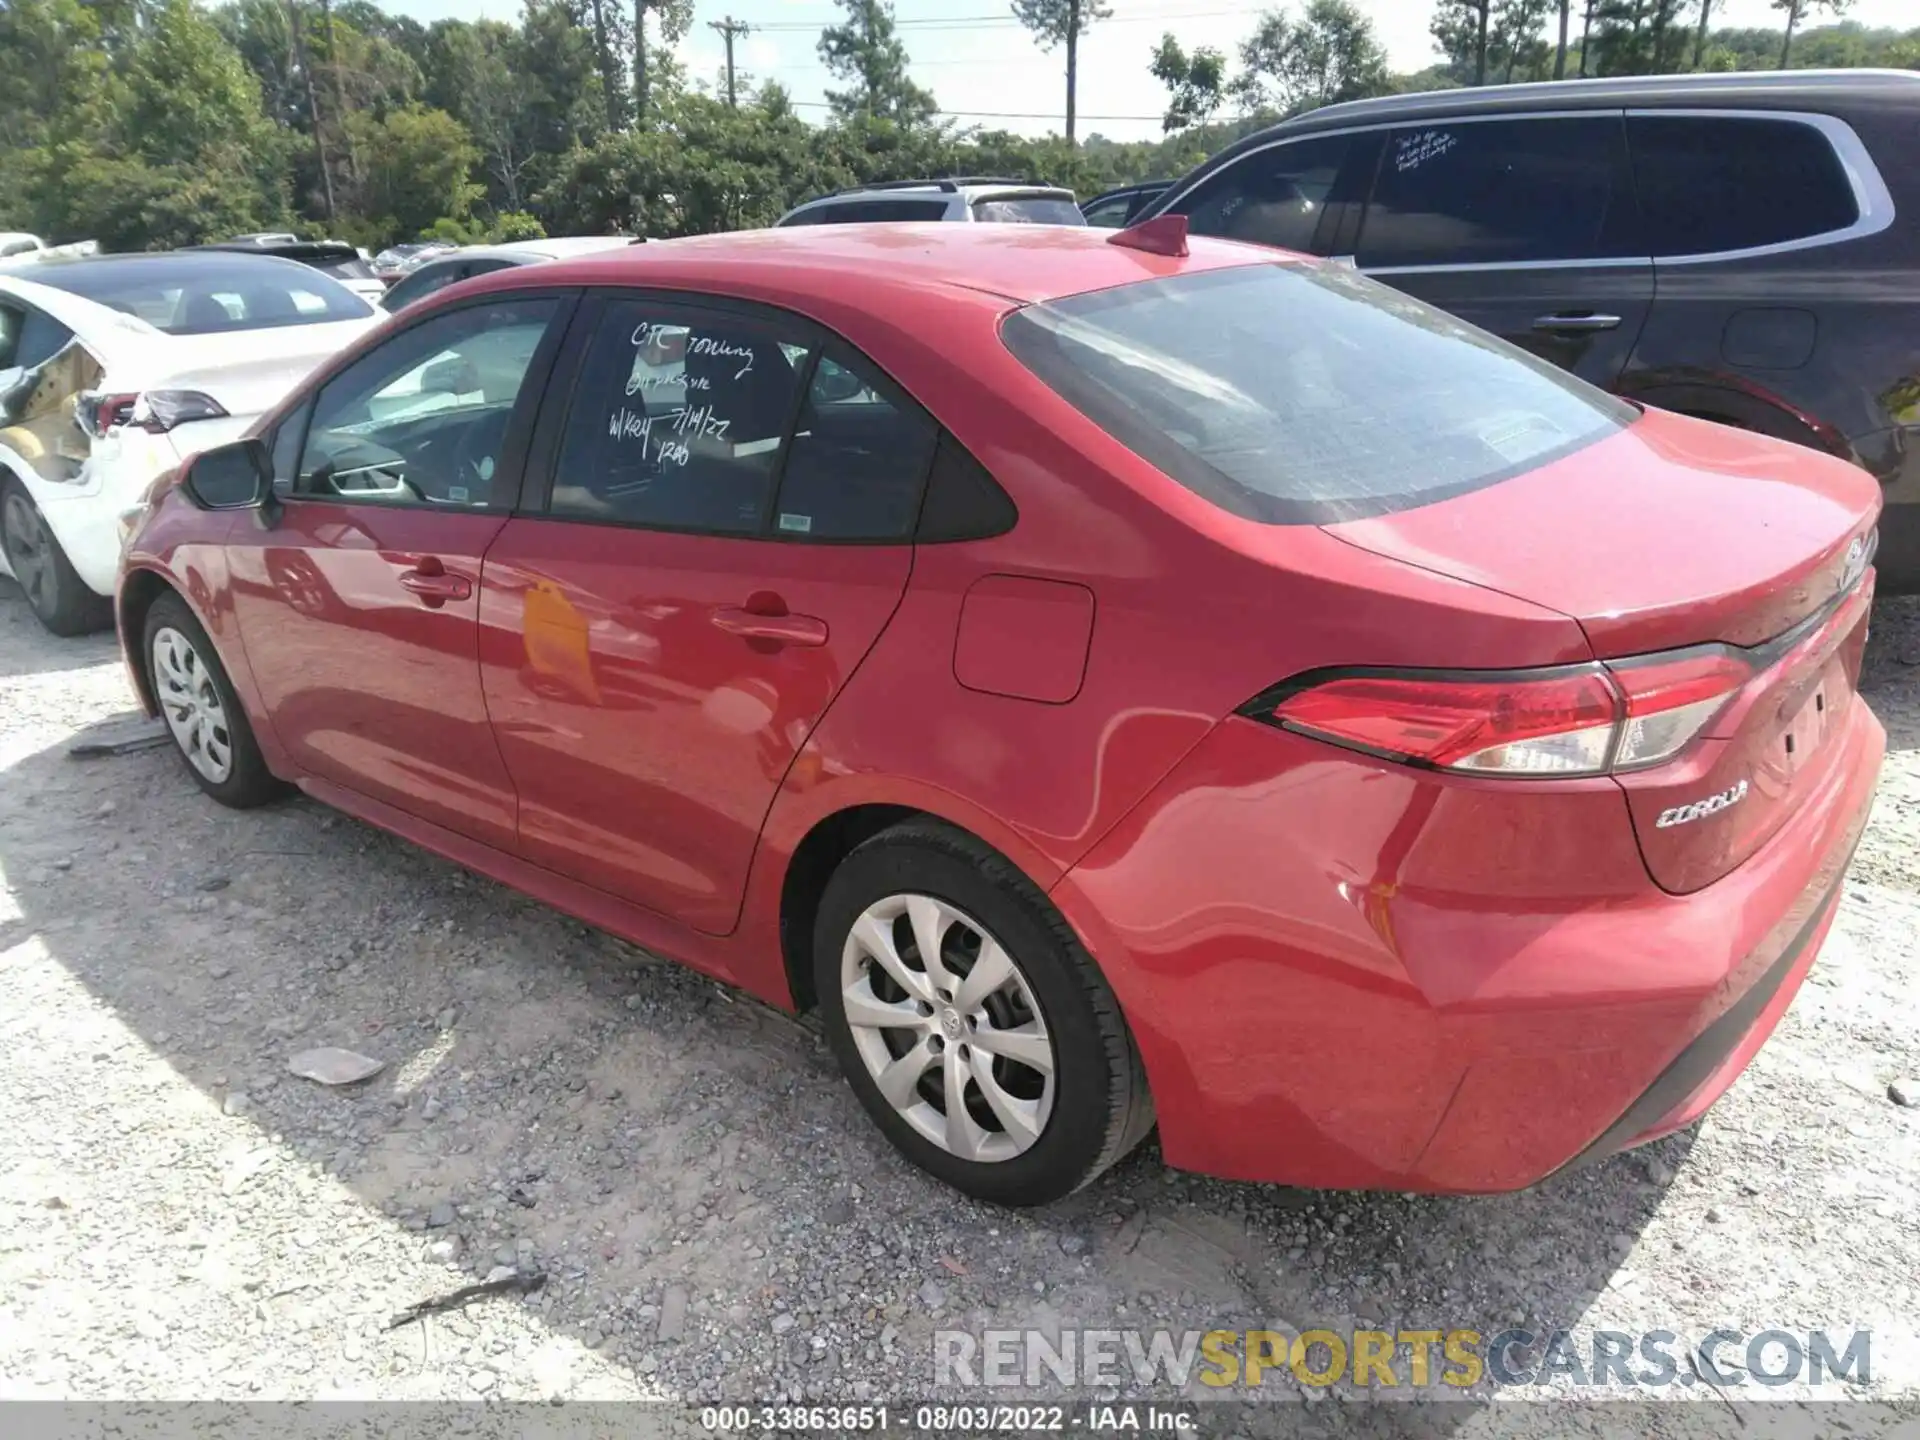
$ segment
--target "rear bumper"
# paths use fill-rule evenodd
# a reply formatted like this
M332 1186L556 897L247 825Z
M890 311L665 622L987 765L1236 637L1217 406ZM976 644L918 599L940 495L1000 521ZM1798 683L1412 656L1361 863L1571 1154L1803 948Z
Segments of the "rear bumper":
M1168 1163L1232 1178L1313 1186L1468 1192L1509 1191L1689 1123L1728 1087L1785 1012L1830 925L1843 872L1865 824L1884 747L1884 731L1857 697L1833 742L1844 746L1818 792L1736 872L1684 897L1659 891L1641 863L1618 789L1441 779L1351 755L1245 721L1225 722L1053 891L1113 984L1147 1064Z

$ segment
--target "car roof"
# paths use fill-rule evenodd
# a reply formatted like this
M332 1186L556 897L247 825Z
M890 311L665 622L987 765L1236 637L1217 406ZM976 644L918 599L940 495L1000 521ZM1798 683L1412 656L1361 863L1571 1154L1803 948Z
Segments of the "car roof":
M1246 148L1279 133L1295 133L1440 115L1496 114L1516 111L1601 109L1634 106L1658 108L1690 104L1749 105L1772 109L1819 108L1840 100L1894 97L1920 103L1920 73L1890 69L1770 71L1638 76L1535 82L1430 91L1344 102L1319 108L1243 139L1232 149Z
M1017 303L1034 303L1174 274L1275 261L1286 252L1195 236L1186 257L1164 256L1110 243L1116 232L1088 227L957 225L934 222L897 222L747 231L674 239L482 278L456 288L471 295L478 287L565 284L660 285L754 298L807 310L811 302L845 303L851 297L874 311L928 290L973 291Z

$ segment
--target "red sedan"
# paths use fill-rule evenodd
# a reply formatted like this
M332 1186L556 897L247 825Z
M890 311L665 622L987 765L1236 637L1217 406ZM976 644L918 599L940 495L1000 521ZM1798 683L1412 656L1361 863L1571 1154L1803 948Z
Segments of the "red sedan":
M978 1197L1042 1204L1088 1183L1158 1125L1167 1162L1220 1175L1312 1186L1505 1191L1690 1123L1730 1084L1788 1006L1827 932L1873 790L1884 732L1854 690L1868 623L1879 487L1860 470L1800 447L1628 405L1419 302L1335 266L1182 235L1175 220L1130 232L994 226L825 227L713 237L504 272L443 291L335 360L243 440L156 487L127 554L117 613L131 672L205 791L243 807L291 786L780 1006L819 1006L848 1081L889 1139L917 1164Z

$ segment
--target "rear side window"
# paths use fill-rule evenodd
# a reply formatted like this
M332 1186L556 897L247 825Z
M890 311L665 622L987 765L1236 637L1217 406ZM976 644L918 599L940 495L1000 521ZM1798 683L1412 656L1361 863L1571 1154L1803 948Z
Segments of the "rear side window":
M820 540L904 541L912 535L938 432L935 424L910 401L847 357L829 350L818 359L783 474L774 527L782 535Z
M1424 125L1397 129L1388 136L1357 248L1357 261L1371 267L1593 259L1633 255L1632 200L1620 118L1612 116Z
M1790 242L1844 229L1860 218L1856 198L1840 160L1826 136L1813 126L1793 120L1723 117L1630 115L1627 125L1634 172L1651 251L1656 257L1707 254Z
M1191 232L1311 253L1328 201L1352 144L1350 135L1303 139L1252 153L1205 180L1171 209L1187 215Z
M1488 485L1538 467L1617 431L1637 413L1630 406L1438 310L1348 270L1263 264L1143 282L1020 309L1003 322L1003 340L1023 363L1102 428L1169 476L1234 514L1269 523L1329 523L1399 511Z
M369 265L357 257L347 257L335 260L331 259L315 263L313 268L336 279L373 279L373 273Z
M1065 198L1034 196L977 200L972 207L975 220L985 222L1070 225L1083 226L1088 222L1076 203Z

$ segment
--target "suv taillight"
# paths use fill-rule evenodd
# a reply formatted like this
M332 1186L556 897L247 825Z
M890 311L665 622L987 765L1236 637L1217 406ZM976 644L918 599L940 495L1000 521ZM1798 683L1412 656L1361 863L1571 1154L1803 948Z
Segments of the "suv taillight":
M1341 671L1316 681L1311 675L1258 697L1240 712L1297 733L1402 763L1469 774L1512 777L1567 777L1643 768L1670 759L1701 733L1752 674L1752 666L1735 651L1713 647L1607 665L1588 664L1518 672Z

